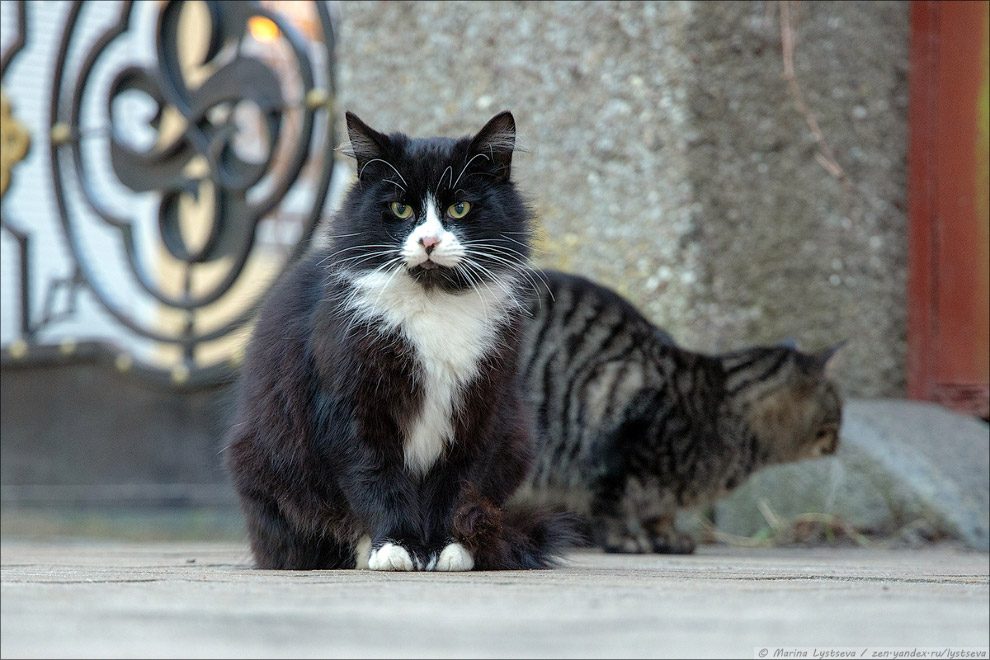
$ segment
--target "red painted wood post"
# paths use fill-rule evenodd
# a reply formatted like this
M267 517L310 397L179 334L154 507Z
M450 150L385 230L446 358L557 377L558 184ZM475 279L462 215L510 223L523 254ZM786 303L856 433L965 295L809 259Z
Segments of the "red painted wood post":
M988 154L988 29L990 25L990 2L924 2L916 0L912 8L909 171L909 224L908 394L912 398L935 401L955 409L987 417L990 412L990 237L990 190Z

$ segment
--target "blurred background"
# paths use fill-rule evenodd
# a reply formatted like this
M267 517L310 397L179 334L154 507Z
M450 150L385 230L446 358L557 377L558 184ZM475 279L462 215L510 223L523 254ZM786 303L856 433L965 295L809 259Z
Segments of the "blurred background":
M283 268L326 229L355 169L340 152L345 108L378 129L421 135L468 135L499 110L512 109L520 134L513 176L539 216L535 263L582 274L617 289L688 348L712 353L792 338L806 351L847 341L833 374L851 404L837 457L767 471L699 521L711 540L752 545L779 543L923 543L946 539L986 550L990 442L985 421L988 415L988 3L920 2L59 2L1 2L2 63L2 519L4 536L86 533L141 537L241 538L241 524L221 460L223 433L254 307Z

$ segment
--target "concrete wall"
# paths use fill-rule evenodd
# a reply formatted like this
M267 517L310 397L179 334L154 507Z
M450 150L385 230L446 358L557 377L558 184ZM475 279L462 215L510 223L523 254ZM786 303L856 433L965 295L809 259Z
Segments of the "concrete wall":
M906 266L905 171L909 3L802 2L796 5L795 73L805 98L850 183L840 182L815 161L816 144L784 81L778 4L757 2L579 3L466 3L340 3L339 59L340 102L377 128L421 135L467 134L504 107L515 113L525 153L516 158L515 176L541 217L538 264L581 273L619 289L686 346L712 352L792 337L809 350L850 339L836 374L847 393L865 396L903 394Z

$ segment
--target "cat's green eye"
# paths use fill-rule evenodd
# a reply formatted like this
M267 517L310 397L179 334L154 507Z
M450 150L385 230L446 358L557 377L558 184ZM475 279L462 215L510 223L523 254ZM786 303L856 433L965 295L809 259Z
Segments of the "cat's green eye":
M393 202L390 206L392 213L400 219L406 219L410 217L412 213L412 207L398 202Z
M471 204L467 202L456 202L449 207L447 211L448 214L451 218L458 219L462 218L467 215L471 208Z

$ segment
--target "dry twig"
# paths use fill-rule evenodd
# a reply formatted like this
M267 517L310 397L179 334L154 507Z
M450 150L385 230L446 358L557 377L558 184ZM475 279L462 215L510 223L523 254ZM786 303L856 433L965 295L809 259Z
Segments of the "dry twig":
M851 183L827 142L813 114L807 104L796 78L794 68L794 57L796 22L794 0L778 0L780 19L783 63L784 69L783 76L787 83L799 111L804 117L819 150L815 155L815 160L832 176L847 185Z

